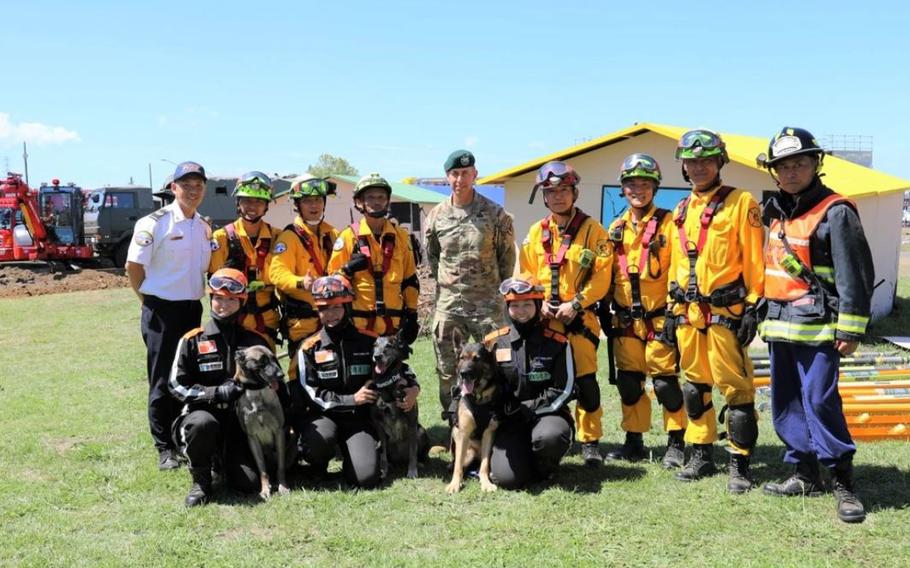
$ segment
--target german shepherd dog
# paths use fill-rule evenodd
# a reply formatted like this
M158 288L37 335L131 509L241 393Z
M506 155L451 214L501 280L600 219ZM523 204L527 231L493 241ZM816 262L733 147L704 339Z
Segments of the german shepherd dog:
M380 441L380 472L382 479L387 477L390 461L394 463L407 463L407 478L412 479L417 477L418 473L417 463L421 456L425 458L429 445L427 433L419 424L419 411L416 403L409 411L405 412L396 405L405 399L405 389L408 385L408 376L414 374L404 361L412 350L397 336L377 338L372 352L373 366L372 373L373 387L378 393L377 399L370 412Z
M290 492L286 476L288 466L294 463L296 448L295 444L287 443L284 413L277 392L278 388L283 388L284 374L274 353L268 348L261 346L254 346L239 350L235 354L236 371L235 380L245 387L244 394L236 401L235 408L242 429L246 435L250 449L260 475L261 490L259 494L262 499L269 499L271 492L269 473L271 467L277 469L278 491L282 496Z
M451 439L454 464L452 480L445 489L447 493L452 494L460 491L463 482L464 468L479 456L480 460L479 477L482 491L491 492L497 489L490 479L490 462L494 434L498 426L496 415L502 402L503 389L496 377L496 365L493 354L480 343L465 343L460 352L457 367L457 394L458 400L451 432Z

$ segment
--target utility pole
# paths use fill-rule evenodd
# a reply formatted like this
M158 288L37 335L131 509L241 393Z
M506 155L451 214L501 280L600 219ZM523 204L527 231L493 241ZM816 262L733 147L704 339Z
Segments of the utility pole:
M27 187L29 185L28 164L28 158L26 142L23 140L23 151L24 169L25 181Z
M148 163L149 184L150 189L154 192L154 188L152 178L152 168L151 163Z

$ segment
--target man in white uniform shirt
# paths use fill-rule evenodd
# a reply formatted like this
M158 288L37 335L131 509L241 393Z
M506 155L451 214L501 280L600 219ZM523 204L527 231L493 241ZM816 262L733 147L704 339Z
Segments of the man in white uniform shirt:
M183 334L201 325L202 305L200 301L205 291L205 275L211 255L211 229L196 211L205 196L206 180L204 168L196 162L183 162L177 166L171 186L175 199L172 203L137 221L128 253L126 267L131 286L142 302L141 331L147 350L147 368L149 383L148 416L152 437L159 454L158 468L162 470L176 469L179 465L170 430L180 406L168 391L168 376L178 343Z

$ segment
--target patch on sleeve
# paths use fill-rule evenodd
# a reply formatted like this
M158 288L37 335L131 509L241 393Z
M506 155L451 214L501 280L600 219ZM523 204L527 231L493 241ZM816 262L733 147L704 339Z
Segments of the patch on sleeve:
M212 340L205 341L198 342L198 352L201 354L205 354L217 352L217 347L216 343Z
M220 249L220 245L217 239L212 239L210 242L211 249L213 252L218 250Z
M148 246L153 243L153 236L151 232L145 231L138 231L134 236L133 242L139 246L144 247Z
M756 228L760 228L762 226L761 221L761 215L760 211L758 207L751 207L748 212L748 221L751 226Z
M342 250L344 247L344 242L343 238L339 236L335 241L333 246L333 250L338 251Z
M275 245L273 253L276 254L281 254L287 250L287 246L284 242L280 242Z
M601 239L596 242L595 248L595 252L598 257L604 258L609 257L612 253L612 247L611 243L609 239Z

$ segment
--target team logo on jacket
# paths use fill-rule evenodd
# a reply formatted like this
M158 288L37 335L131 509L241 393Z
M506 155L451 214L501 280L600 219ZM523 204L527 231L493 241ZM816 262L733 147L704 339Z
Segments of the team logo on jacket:
M205 354L217 352L217 346L215 342L211 340L206 340L198 343L198 352L201 354Z
M285 243L284 242L280 242L275 245L274 250L274 254L280 254L286 251L287 247Z
M603 258L610 257L612 250L611 243L609 239L602 239L598 240L595 246L595 251L597 256Z
M212 252L216 251L220 249L220 245L217 239L213 239L210 241L210 245Z
M150 232L146 231L140 231L135 234L134 238L134 242L139 246L144 247L149 246L153 241L153 236Z
M748 219L749 223L752 227L759 228L762 226L761 221L761 216L760 211L758 207L751 207L748 212Z
M315 352L314 357L317 364L321 364L330 362L335 360L335 355L334 351L328 350L320 350Z
M344 247L344 240L340 237L338 237L334 243L333 248L333 250L338 251L342 250Z

